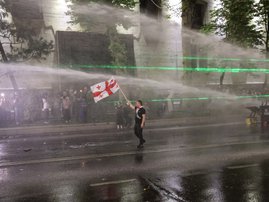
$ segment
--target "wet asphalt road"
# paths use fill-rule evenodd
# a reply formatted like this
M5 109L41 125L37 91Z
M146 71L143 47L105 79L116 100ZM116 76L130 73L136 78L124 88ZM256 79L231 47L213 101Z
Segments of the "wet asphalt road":
M69 202L130 201L138 202L149 201L185 201L196 202L203 201L207 202L224 201L234 202L249 201L269 201L269 131L262 132L257 128L248 128L244 125L235 123L229 124L213 124L197 126L158 128L145 131L146 144L143 150L136 150L137 141L131 130L104 132L80 132L47 134L31 135L18 135L0 136L0 201L29 202Z

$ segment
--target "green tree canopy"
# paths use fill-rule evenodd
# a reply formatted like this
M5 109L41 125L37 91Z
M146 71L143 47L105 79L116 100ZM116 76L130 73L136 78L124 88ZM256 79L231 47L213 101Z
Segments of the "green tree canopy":
M204 27L208 31L213 31L217 34L221 36L226 40L231 43L239 45L243 47L255 47L263 44L262 40L263 36L260 29L257 29L257 25L255 24L256 10L255 4L255 0L232 0L234 1L226 0L220 0L220 4L215 7L211 12L211 23Z
M257 29L259 30L262 35L261 41L262 39L266 51L268 55L269 51L269 0L259 0L255 5L255 13Z
M258 48L266 51L266 55L268 56L269 50L269 0L232 0L234 1L226 0L214 0L220 3L210 12L211 22L207 25L203 27L203 31L208 32L214 32L218 35L222 37L227 41L233 44L236 44L244 48L251 47ZM222 83L224 76L224 72L220 79L220 83ZM267 78L264 82L267 83ZM245 65L244 63L239 65Z
M32 33L24 30L22 34L11 20L10 8L4 0L0 0L0 57L0 61L3 62L10 62L8 61L17 62L24 61L32 59L38 60L45 59L47 55L49 55L53 49L53 41L48 41L41 37L33 36Z
M71 9L66 13L72 17L70 23L75 24L79 24L83 31L90 31L97 30L96 26L97 27L103 26L107 28L112 27L118 24L122 24L125 28L129 27L130 23L123 13L121 13L125 11L120 9L130 9L134 8L137 2L134 0L65 0L72 3L69 7ZM89 4L94 3L96 4Z

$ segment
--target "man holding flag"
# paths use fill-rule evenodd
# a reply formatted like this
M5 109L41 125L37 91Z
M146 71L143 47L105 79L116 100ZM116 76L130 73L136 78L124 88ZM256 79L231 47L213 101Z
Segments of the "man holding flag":
M112 76L112 78L106 81L91 86L91 90L93 94L94 100L96 103L105 98L110 96L110 95L114 94L119 90L120 90L127 102L127 104L131 109L135 110L135 123L134 132L136 136L137 136L139 140L139 144L136 148L143 148L143 143L144 145L145 141L143 137L143 129L145 125L146 113L146 111L142 105L142 101L141 100L137 100L135 106L130 103L126 96L120 88L118 84L114 78Z
M138 144L137 148L143 148L143 144L146 142L143 137L143 129L145 125L146 113L146 111L142 105L142 101L141 100L137 100L135 106L133 105L128 101L127 104L131 109L135 110L135 121L134 132L137 137L138 137L139 141L139 146Z

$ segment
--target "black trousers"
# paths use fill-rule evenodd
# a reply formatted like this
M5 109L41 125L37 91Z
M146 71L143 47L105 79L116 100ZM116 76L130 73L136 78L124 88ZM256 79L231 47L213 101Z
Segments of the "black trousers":
M139 139L141 145L142 144L144 143L143 132L143 128L141 128L141 124L137 123L136 123L134 127L134 132L138 139Z
M48 122L49 120L49 109L45 109L43 112L44 116L43 114L44 118L44 121Z
M63 109L63 117L64 121L70 121L71 119L71 114L70 109Z

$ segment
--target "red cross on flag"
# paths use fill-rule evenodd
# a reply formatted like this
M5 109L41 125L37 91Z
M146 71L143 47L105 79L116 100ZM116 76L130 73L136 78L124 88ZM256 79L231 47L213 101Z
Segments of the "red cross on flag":
M91 85L91 90L93 94L94 100L96 103L101 100L105 98L110 96L111 95L116 93L120 88L115 79L112 76L112 78L106 81L96 84L92 86Z

